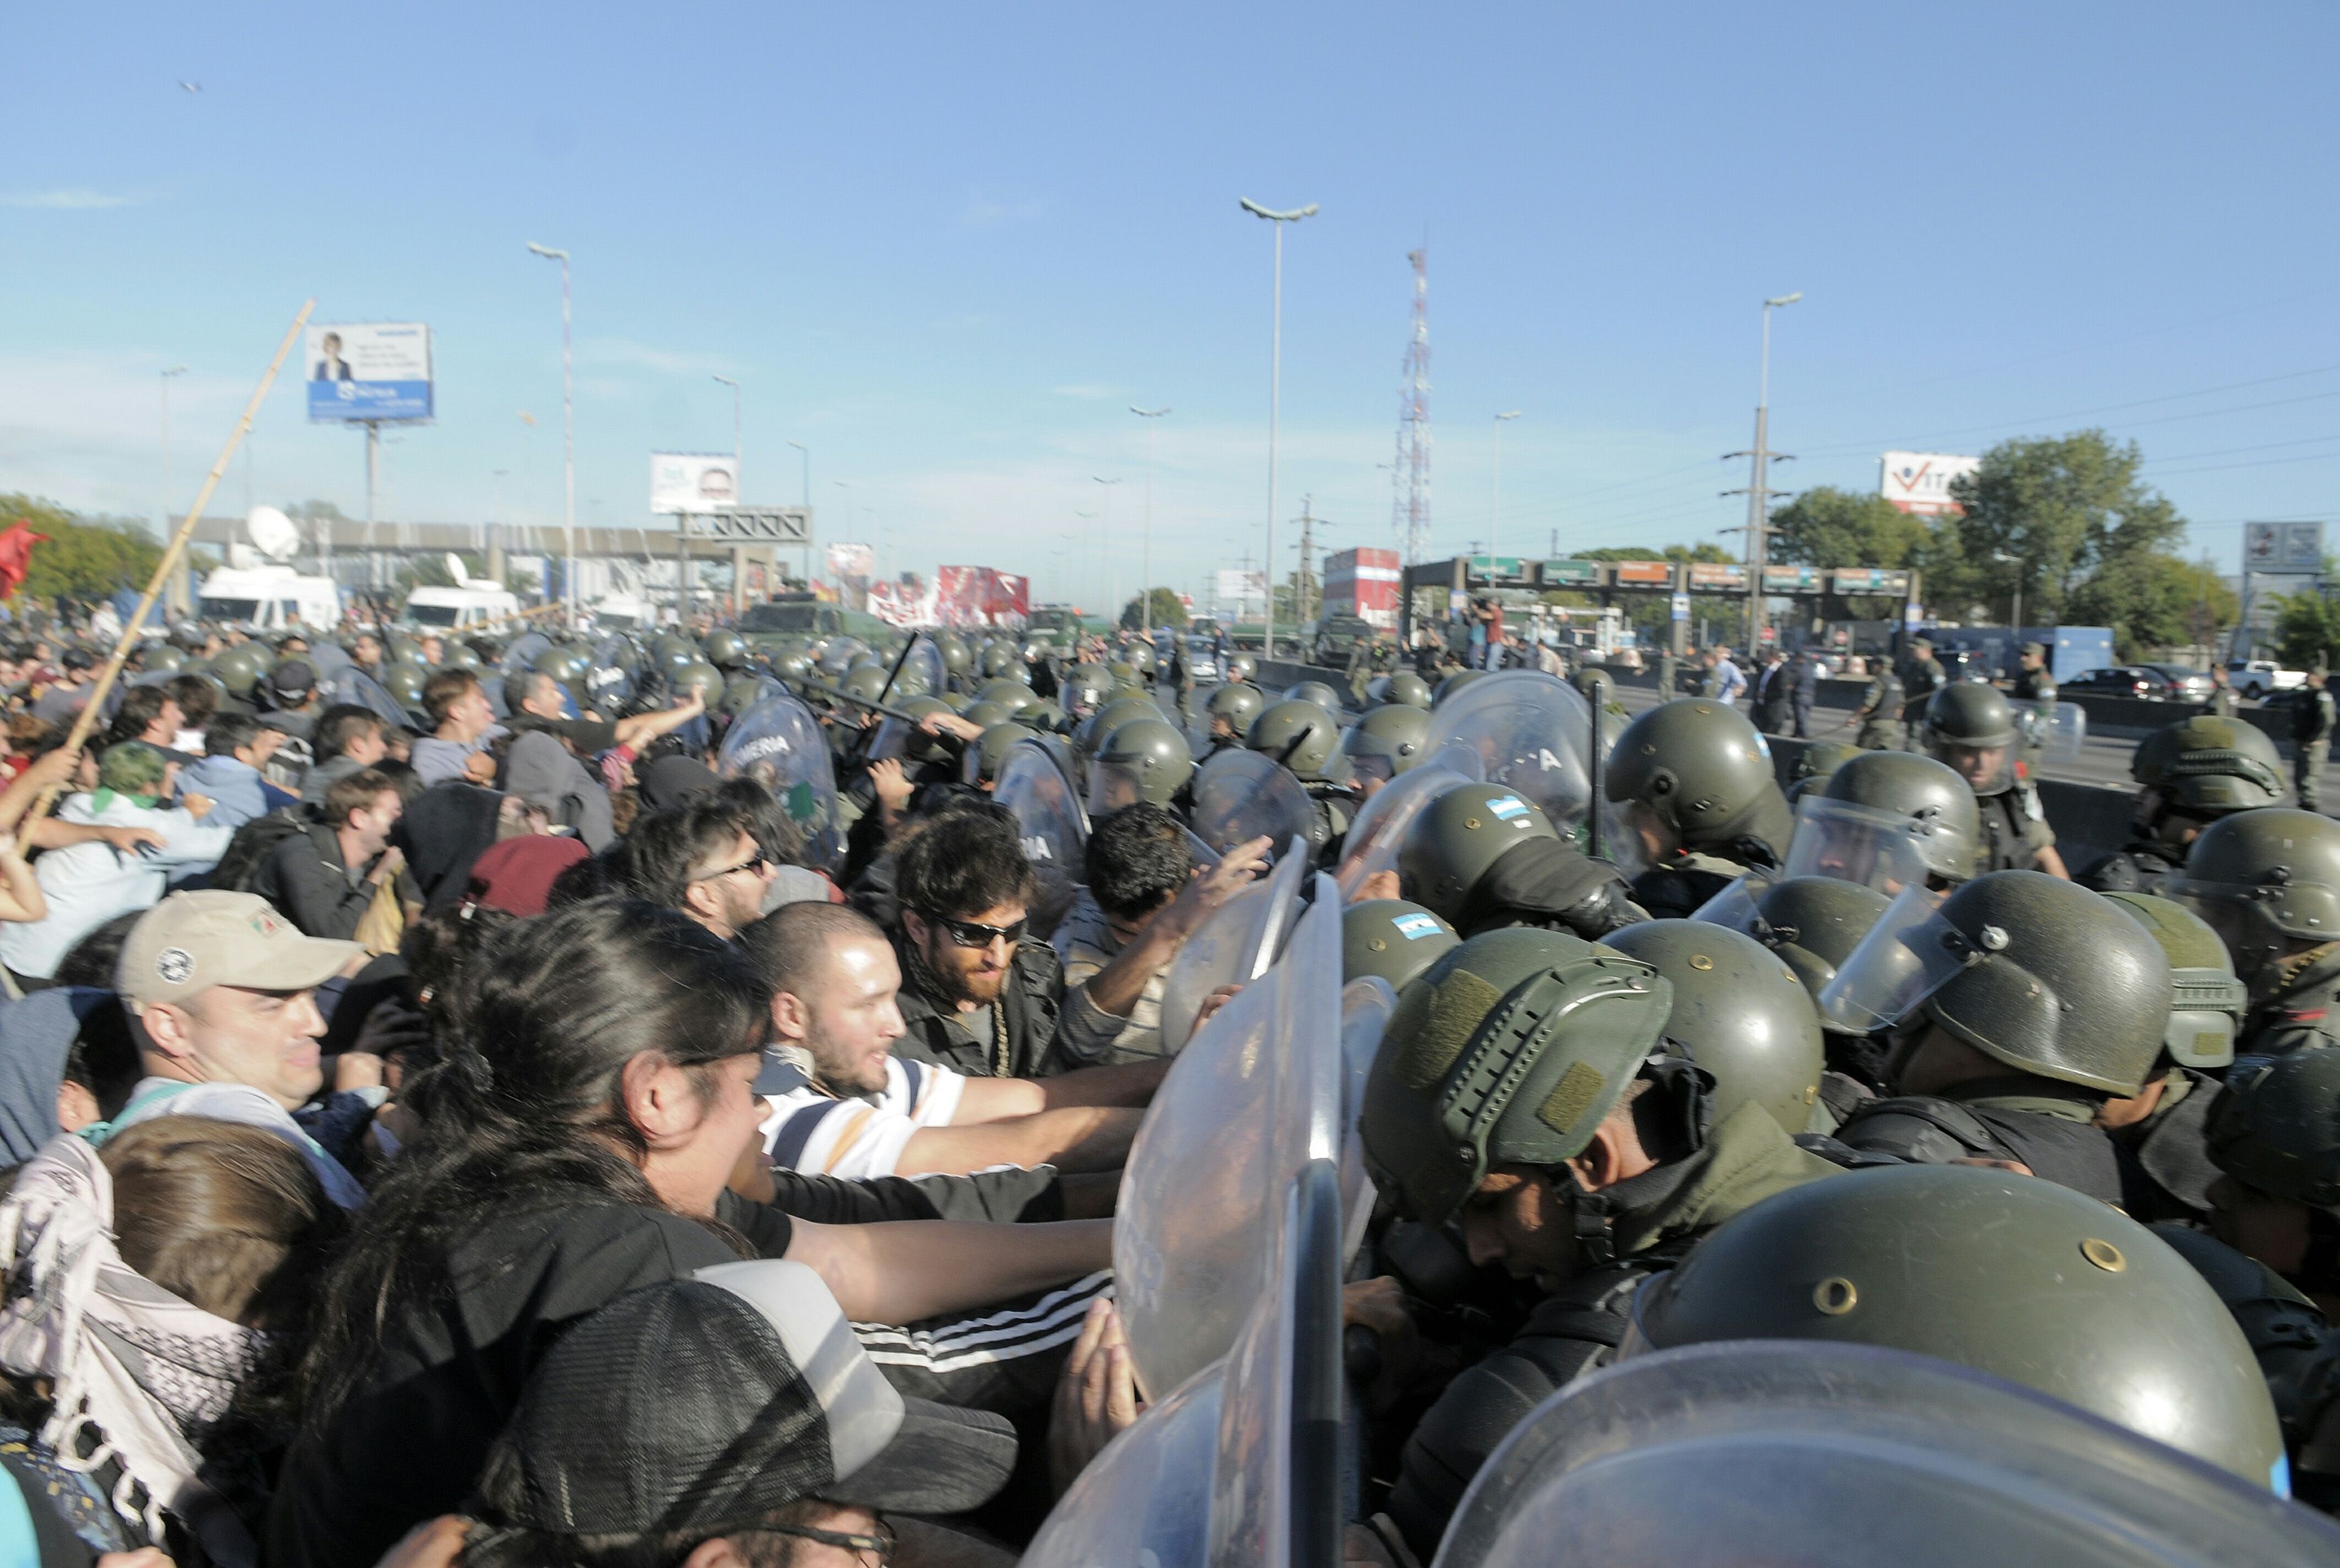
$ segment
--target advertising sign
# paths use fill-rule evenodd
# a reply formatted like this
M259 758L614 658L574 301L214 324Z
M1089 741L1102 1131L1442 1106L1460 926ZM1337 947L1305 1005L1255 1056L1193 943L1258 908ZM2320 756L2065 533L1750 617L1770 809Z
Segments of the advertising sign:
M1691 601L1688 593L1678 592L1671 595L1671 620L1677 622L1687 622L1690 618Z
M655 452L651 453L650 511L660 514L703 513L734 506L739 499L739 465L730 454Z
M1694 590L1743 590L1747 585L1747 568L1740 563L1692 563L1690 568L1689 586Z
M2260 573L2313 575L2322 572L2324 524L2320 521L2246 522L2243 561L2245 571Z
M1237 615L1264 615L1266 600L1266 576L1265 572L1223 569L1216 571L1214 599L1216 605L1231 610Z
M312 421L340 422L427 420L433 415L428 326L421 323L359 323L309 326L306 334L306 372L309 416Z
M1953 479L1975 472L1980 467L1980 458L1935 453L1889 452L1882 455L1879 494L1901 511L1923 515L1963 514L1963 509L1950 499L1948 487Z
M1627 561L1617 562L1615 581L1620 584L1635 584L1657 586L1669 586L1673 582L1674 568L1671 562L1664 561Z

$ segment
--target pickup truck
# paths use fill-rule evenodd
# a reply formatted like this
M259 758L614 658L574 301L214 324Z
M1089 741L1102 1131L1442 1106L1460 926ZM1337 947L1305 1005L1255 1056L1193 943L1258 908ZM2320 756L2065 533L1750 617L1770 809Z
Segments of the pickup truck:
M2304 671L2282 670L2273 660L2232 660L2226 664L2229 683L2240 696L2263 700L2277 691L2292 690L2303 686L2306 678Z

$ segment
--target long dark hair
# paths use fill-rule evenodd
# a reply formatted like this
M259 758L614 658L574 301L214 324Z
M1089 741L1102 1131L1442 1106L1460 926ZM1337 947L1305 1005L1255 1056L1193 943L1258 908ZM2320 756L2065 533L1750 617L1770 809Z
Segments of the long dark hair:
M768 1021L768 994L752 966L712 934L680 914L630 899L596 899L515 925L460 970L435 1028L441 1057L404 1090L422 1128L366 1203L348 1251L328 1282L304 1372L306 1425L319 1431L368 1375L389 1327L444 1303L450 1257L491 1213L595 1203L662 1206L638 1166L620 1151L644 1146L620 1104L620 1076L626 1062L647 1054L685 1068L703 1068L760 1048Z

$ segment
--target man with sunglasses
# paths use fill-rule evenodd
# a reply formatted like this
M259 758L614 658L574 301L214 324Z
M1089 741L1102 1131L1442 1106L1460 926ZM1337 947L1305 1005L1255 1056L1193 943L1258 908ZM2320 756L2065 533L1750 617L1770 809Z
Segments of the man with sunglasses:
M751 812L737 798L710 792L694 797L679 808L639 821L622 845L617 868L620 878L640 897L687 915L727 941L762 916L765 898L781 868L757 841Z

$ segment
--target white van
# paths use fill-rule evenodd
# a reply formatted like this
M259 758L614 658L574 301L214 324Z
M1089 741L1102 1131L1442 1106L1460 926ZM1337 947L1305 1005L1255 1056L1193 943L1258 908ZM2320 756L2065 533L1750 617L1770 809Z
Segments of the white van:
M469 583L461 587L420 586L411 590L400 620L404 624L439 631L466 630L517 618L521 608L518 598L507 590L481 583Z
M342 612L339 587L329 578L303 575L283 564L248 567L221 567L206 576L200 586L197 613L203 620L263 631L287 630L297 625L325 631L338 625Z

